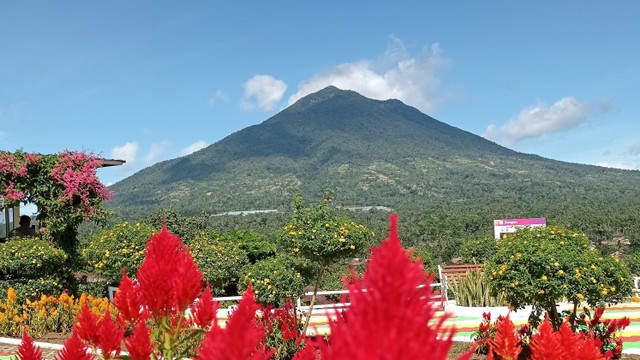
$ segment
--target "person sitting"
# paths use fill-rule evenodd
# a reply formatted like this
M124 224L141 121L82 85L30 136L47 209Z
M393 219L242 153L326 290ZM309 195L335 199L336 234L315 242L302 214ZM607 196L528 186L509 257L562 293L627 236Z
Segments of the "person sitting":
M31 218L27 215L22 215L19 222L20 226L16 228L10 233L9 237L35 237L36 235L35 229L31 227Z

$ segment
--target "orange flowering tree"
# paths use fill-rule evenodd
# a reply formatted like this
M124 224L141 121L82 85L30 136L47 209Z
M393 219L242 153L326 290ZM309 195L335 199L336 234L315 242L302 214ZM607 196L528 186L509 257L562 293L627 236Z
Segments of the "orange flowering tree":
M497 241L496 253L486 262L485 273L493 292L502 294L510 306L516 309L529 305L534 306L534 317L529 320L535 327L543 313L548 312L551 323L558 328L562 322L562 316L557 310L556 305L559 300L566 299L574 304L573 320L579 305L583 302L591 306L601 306L620 302L632 295L633 284L630 272L619 259L609 256L602 256L598 251L591 248L591 243L584 234L557 227L522 229Z

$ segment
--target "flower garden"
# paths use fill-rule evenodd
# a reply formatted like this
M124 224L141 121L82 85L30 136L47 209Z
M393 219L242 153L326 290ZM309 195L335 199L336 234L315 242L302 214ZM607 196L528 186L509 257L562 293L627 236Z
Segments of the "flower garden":
M147 222L132 224L124 222L93 234L84 245L77 241L77 225L84 220L101 220L105 213L100 204L108 195L95 179L95 158L66 151L53 158L19 152L0 156L0 190L6 199L27 199L42 206L41 218L47 229L42 238L13 239L0 245L0 288L5 289L6 300L0 301L0 335L23 338L16 355L21 359L42 359L42 351L33 342L51 331L69 335L56 359L164 359L183 358L206 359L393 359L416 358L445 359L621 359L624 346L621 333L630 323L629 318L608 319L605 307L631 300L633 293L632 275L624 263L614 257L601 255L583 234L558 227L524 229L499 241L485 244L484 270L469 277L453 290L455 297L473 304L478 299L508 306L514 311L531 307L531 315L516 327L512 315L497 316L488 313L477 323L464 350L451 353L457 330L450 326L452 317L433 299L432 276L426 272L419 259L412 259L411 251L403 248L397 233L397 217L391 216L389 238L372 247L364 271L337 268L338 260L351 258L373 241L373 234L361 225L332 211L330 194L314 206L304 206L301 196L294 199L292 220L283 226L278 247L247 232L220 234L197 227L178 229L180 237L172 233L166 215L160 232ZM316 295L328 273L342 271L348 310L334 311L329 322L329 336L307 336ZM113 302L91 294L90 284L78 281L79 270L90 271L107 283L120 285ZM224 306L214 300L214 294L224 295L234 291L244 295L226 321ZM309 283L315 291L306 315L291 303ZM565 309L558 309L558 300L571 304ZM57 206L66 210L56 213Z

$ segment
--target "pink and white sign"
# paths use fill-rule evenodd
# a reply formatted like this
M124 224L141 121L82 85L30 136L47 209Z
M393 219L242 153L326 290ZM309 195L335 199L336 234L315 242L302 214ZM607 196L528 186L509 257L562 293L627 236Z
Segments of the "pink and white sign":
M546 218L526 218L524 219L510 219L494 220L494 235L496 239L500 239L501 235L507 233L512 233L516 232L519 228L528 227L542 227L546 226Z

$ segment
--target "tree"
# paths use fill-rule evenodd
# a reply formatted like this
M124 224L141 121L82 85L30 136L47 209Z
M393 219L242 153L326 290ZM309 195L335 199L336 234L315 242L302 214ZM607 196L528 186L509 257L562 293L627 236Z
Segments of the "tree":
M603 257L598 251L591 248L591 242L584 234L557 227L545 227L519 230L498 241L495 254L486 262L485 273L494 294L502 293L509 305L518 310L529 304L534 307L533 316L540 316L545 310L556 328L562 323L562 319L556 308L557 300L566 299L574 304L574 317L579 303L584 302L591 306L600 306L617 303L631 296L633 287L631 274L627 268L619 259L612 257ZM535 325L536 320L530 317L530 322Z
M341 259L352 257L360 251L362 246L367 243L373 234L363 226L346 217L338 215L329 205L331 200L331 194L327 193L324 199L312 207L305 207L302 202L302 196L296 194L293 204L293 215L291 220L283 229L283 242L294 253L298 253L309 260L318 265L318 272L315 280L314 291L311 302L303 333L306 331L320 282L327 266Z

